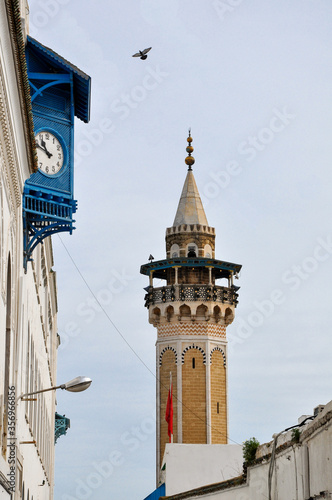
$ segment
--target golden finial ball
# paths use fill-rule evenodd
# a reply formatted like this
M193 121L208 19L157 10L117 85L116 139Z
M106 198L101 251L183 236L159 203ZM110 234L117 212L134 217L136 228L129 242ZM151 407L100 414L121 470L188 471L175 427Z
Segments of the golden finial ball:
M190 156L188 156L187 158L186 156L185 162L188 166L192 166L195 162L195 161L194 157Z
M187 152L191 154L194 150L195 149L191 146L188 146L186 149Z
M190 143L194 140L192 138L190 135L187 139L187 142Z

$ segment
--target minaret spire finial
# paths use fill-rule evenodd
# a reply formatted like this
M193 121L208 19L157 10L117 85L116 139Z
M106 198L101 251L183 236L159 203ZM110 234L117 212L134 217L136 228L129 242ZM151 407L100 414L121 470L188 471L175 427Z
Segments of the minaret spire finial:
M191 155L194 150L194 149L191 145L191 143L193 140L191 136L191 128L189 128L189 135L187 139L188 145L186 149L188 155L185 160L185 162L188 166L188 171L190 171L192 170L191 166L195 163L195 159Z

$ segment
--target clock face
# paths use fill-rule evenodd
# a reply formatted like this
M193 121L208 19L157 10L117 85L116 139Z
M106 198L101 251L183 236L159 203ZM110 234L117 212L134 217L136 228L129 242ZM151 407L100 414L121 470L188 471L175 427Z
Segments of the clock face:
M57 136L51 132L47 130L43 130L38 132L35 138L36 142L38 158L38 166L41 171L46 174L51 176L56 174L60 171L64 164L64 151L61 143Z

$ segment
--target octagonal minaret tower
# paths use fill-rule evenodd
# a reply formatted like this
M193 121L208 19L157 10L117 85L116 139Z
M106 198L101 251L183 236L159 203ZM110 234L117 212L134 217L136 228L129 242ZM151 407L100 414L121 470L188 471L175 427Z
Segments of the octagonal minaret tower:
M141 268L141 273L149 276L150 281L145 298L145 304L149 311L149 320L157 329L156 355L157 367L157 477L158 477L168 435L165 414L171 372L173 387L173 443L227 444L228 430L227 383L227 351L226 328L234 319L234 312L237 304L238 288L233 283L233 279L241 269L241 265L215 259L215 229L209 226L197 187L192 169L194 163L192 142L192 138L189 131L186 162L188 170L175 218L172 227L166 229L166 259L145 264ZM165 280L164 286L154 287L153 278Z

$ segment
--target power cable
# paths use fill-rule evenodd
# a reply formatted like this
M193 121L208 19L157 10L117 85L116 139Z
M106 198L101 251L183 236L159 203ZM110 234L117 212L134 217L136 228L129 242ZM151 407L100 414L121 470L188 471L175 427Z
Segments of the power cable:
M168 389L148 366L145 362L134 349L113 321L103 306L100 302L82 273L59 234L58 233L58 238L59 238L66 252L79 275L94 299L95 299L104 314L113 327L128 347L137 358L149 372L160 384L163 388ZM181 401L175 396L174 397L177 401L193 415L199 420L206 423L203 419L188 407ZM207 424L210 428L226 438L236 444L241 444L234 440L229 437L218 430L211 425Z

